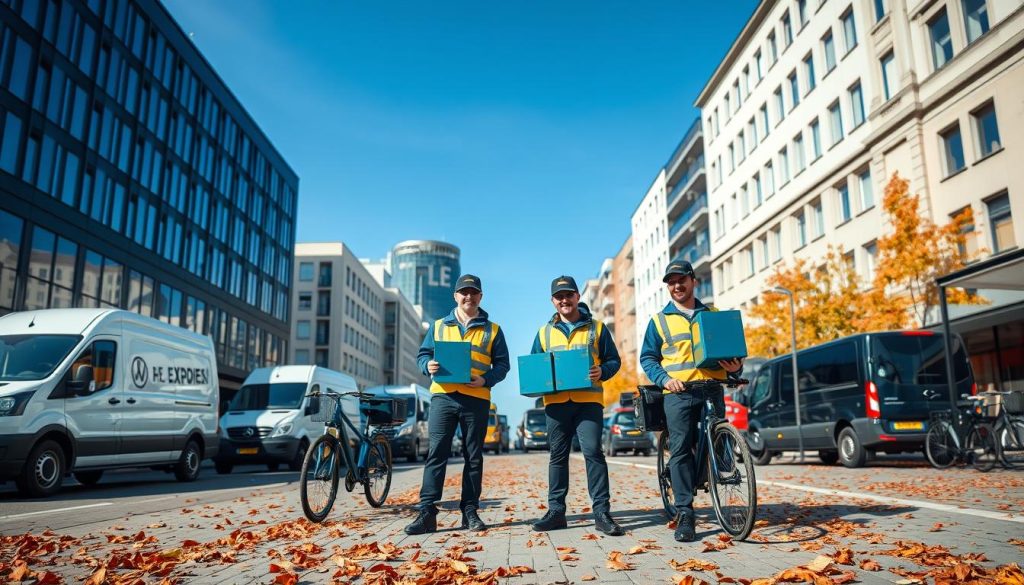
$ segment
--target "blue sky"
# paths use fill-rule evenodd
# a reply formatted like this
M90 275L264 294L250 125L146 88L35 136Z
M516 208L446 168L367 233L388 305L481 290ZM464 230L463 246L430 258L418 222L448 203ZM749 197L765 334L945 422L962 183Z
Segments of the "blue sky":
M536 329L553 313L548 294L551 279L565 272L581 281L595 275L603 258L615 254L629 234L631 213L697 113L692 103L753 10L756 1L558 1L482 2L364 1L164 0L166 6L300 177L297 241L344 241L361 257L382 258L395 243L407 239L442 239L462 248L462 270L480 275L485 288L483 306L504 329L513 359L513 373L492 392L498 407L516 422L532 400L519 397L514 357L529 352Z

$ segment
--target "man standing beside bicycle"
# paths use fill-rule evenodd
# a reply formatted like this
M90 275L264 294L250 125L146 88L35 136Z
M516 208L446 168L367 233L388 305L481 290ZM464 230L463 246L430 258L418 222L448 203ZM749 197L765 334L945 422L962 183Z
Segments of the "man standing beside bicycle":
M428 422L430 445L424 467L418 516L404 529L407 534L422 534L436 531L437 503L442 497L446 469L456 428L461 427L464 444L464 464L460 505L462 516L462 528L477 531L485 530L487 526L478 515L482 485L483 445L488 424L491 387L503 380L510 368L508 351L504 336L499 326L488 319L488 315L480 306L482 287L479 277L467 274L457 280L454 295L456 306L449 315L434 322L427 332L418 353L417 361L424 374L431 376L439 371L441 365L434 359L435 341L467 341L471 343L471 380L465 384L432 382L430 389L432 395Z
M565 499L569 488L569 459L573 435L577 436L585 460L587 477L596 529L608 535L619 536L624 532L610 514L610 495L607 463L601 449L603 406L602 381L609 379L618 371L621 362L611 334L601 322L593 319L587 305L581 303L578 289L573 277L559 276L551 284L551 300L557 312L537 333L531 353L586 348L591 354L590 388L558 392L544 397L550 451L548 509L546 514L531 526L536 532L567 528Z
M675 541L690 542L696 540L695 519L693 507L694 481L698 475L694 453L698 424L704 404L706 391L700 390L687 391L683 383L700 380L725 380L729 375L738 376L742 369L742 359L719 362L719 368L695 368L691 338L691 324L696 314L701 311L713 310L695 298L694 291L697 283L691 263L684 261L673 261L669 265L663 278L672 299L662 311L653 316L647 328L640 356L641 367L652 382L665 390L664 407L671 454L669 465L676 515ZM724 395L719 389L711 398L718 416L724 417Z

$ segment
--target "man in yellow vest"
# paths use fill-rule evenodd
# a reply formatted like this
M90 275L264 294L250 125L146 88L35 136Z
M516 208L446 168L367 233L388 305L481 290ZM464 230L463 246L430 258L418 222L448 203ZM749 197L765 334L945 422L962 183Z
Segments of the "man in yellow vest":
M610 515L610 495L607 465L601 447L603 415L603 395L602 382L612 377L620 368L620 359L611 334L600 321L594 320L586 303L581 303L578 288L573 278L561 275L551 283L551 297L556 313L538 332L531 353L586 348L591 354L590 378L592 387L581 390L568 390L544 397L550 451L548 512L531 527L536 531L549 531L567 527L565 498L569 487L569 459L573 435L577 436L584 458L596 529L608 535L619 536L624 532Z
M504 379L510 368L507 346L500 326L488 320L488 315L480 306L482 287L479 277L466 274L457 279L454 295L456 306L449 315L434 322L427 332L418 353L418 363L424 374L431 376L439 371L440 365L434 358L435 341L471 341L471 381L465 384L432 382L430 389L432 395L428 422L430 446L424 466L418 517L404 529L407 534L423 534L436 531L437 502L441 499L447 465L456 429L460 428L464 443L464 461L460 507L462 514L462 528L480 532L487 528L478 513L482 482L483 458L483 445L488 424L491 388Z
M664 404L671 456L668 463L677 513L674 539L683 543L696 540L693 500L694 479L697 475L693 451L705 398L704 391L687 391L682 382L713 379L725 380L728 375L738 375L742 369L742 359L719 362L719 367L699 369L695 367L691 341L691 324L695 315L701 311L713 310L694 297L694 290L697 283L691 264L685 261L672 261L668 267L663 280L667 285L671 300L662 311L653 316L647 328L640 356L641 365L648 378L665 390ZM724 396L719 390L712 397L717 414L724 417Z

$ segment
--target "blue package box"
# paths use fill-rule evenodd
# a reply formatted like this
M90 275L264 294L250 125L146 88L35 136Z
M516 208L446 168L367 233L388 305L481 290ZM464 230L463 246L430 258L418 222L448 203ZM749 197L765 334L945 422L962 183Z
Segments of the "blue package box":
M518 357L520 394L524 396L536 397L555 393L554 361L551 353L538 353Z
M468 383L471 379L471 343L460 341L436 341L434 351L434 360L440 364L440 370L433 375L433 381L441 383Z
M569 390L588 390L592 388L592 383L589 377L590 363L590 352L586 349L574 349L554 352L555 387L558 391Z
M718 367L718 361L743 357L747 357L747 350L740 311L734 310L727 311L701 311L697 313L691 326L694 362L697 368L705 368Z

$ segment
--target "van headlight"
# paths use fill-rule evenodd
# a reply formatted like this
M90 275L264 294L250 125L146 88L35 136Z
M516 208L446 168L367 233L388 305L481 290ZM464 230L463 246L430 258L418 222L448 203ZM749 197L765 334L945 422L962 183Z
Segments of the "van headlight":
M285 423L281 424L275 428L270 437L276 437L286 435L291 432L294 424L290 421Z
M22 415L28 402L36 390L32 390L8 396L0 397L0 416L18 416Z
M412 425L408 425L408 426L401 427L398 431L397 436L401 437L402 436L408 435L412 433Z

